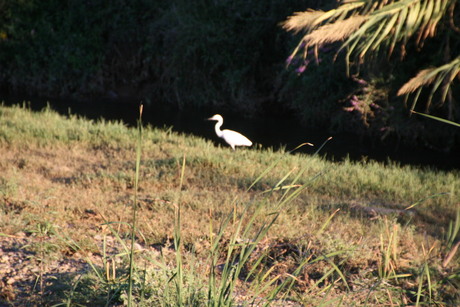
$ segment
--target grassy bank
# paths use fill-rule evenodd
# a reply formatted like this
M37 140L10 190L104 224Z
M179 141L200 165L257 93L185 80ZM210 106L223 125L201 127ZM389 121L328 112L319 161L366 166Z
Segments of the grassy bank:
M145 126L140 137L138 130L113 122L93 122L71 115L63 117L50 110L34 113L24 108L1 106L0 111L0 233L2 237L1 298L3 303L20 306L27 302L40 305L71 304L120 305L129 301L129 266L133 203L137 200L132 293L136 303L148 306L156 302L167 304L211 305L217 294L228 295L237 302L266 302L278 285L293 281L292 287L285 287L272 302L280 304L280 299L303 305L409 305L435 303L446 305L459 303L459 276L458 239L460 195L459 172L441 172L375 163L329 162L316 155L296 155L264 148L232 151L226 147L215 147L211 141ZM235 278L229 292L219 288L227 273ZM139 188L135 189L136 147L140 152L138 172ZM235 260L235 256L246 252L245 262Z

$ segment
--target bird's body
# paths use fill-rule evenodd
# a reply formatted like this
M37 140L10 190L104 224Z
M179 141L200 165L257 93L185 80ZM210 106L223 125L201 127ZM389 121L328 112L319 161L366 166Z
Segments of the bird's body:
M223 123L223 118L221 115L217 114L208 119L208 120L217 121L215 125L215 131L218 137L224 139L226 143L230 145L233 150L235 150L235 146L250 146L253 144L252 143L248 138L241 134L235 131L227 129L222 130L220 129Z

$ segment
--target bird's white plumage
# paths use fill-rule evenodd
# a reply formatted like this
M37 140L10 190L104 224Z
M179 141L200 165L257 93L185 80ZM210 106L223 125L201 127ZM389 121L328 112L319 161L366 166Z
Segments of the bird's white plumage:
M223 118L221 115L217 114L209 118L208 119L208 120L217 121L215 125L215 131L218 137L219 137L225 140L225 142L231 146L233 150L235 150L235 146L250 146L253 144L252 143L248 138L241 134L235 131L227 129L222 130L220 129L223 123Z

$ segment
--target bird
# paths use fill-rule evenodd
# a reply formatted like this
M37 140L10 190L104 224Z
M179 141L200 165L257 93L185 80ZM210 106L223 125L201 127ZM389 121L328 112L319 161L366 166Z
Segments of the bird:
M227 129L221 130L220 127L222 126L223 122L223 118L220 114L216 114L211 117L207 120L214 121L218 121L215 125L215 131L218 137L224 139L227 144L230 145L233 150L235 150L235 146L251 146L253 143L248 138L241 134L235 131Z

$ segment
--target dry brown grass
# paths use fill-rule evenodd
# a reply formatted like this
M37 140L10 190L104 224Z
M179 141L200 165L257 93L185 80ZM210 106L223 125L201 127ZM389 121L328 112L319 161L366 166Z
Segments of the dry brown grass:
M274 267L272 274L283 276L291 272L303 256L318 257L336 251L342 251L331 259L345 274L350 291L339 277L320 279L332 267L324 260L307 266L298 277L297 294L305 304L318 304L325 292L325 300L342 299L348 303L391 304L413 304L417 271L427 259L425 251L431 248L430 264L438 281L458 271L458 254L443 268L441 264L448 253L443 242L443 233L458 201L457 188L460 184L457 174L432 173L409 169L401 170L396 166L386 167L372 163L360 165L353 163L332 164L316 157L288 156L283 152L261 151L233 151L215 148L205 141L169 133L148 130L145 134L140 177L138 223L141 234L137 242L145 252L157 253L161 247L166 255L172 243L175 209L180 203L182 212L182 238L186 253L194 256L204 275L208 269L205 265L209 250L210 222L215 232L223 217L233 209L240 214L245 204L263 202L265 214L272 211L282 192L264 193L292 169L305 171L300 180L303 184L320 172L324 173L283 209L276 222L255 253L267 252L266 267ZM0 145L0 232L3 236L2 255L7 255L7 249L22 254L30 252L33 257L24 257L20 267L9 261L1 270L5 272L1 294L4 300L14 297L24 304L31 292L37 294L33 287L35 275L31 271L22 273L27 284L12 277L25 267L39 267L45 277L63 267L82 273L89 270L82 261L89 258L98 264L101 260L101 246L104 236L115 239L106 222L130 222L133 199L133 185L135 158L134 141L115 143L109 140L87 141L25 142L13 137ZM391 264L395 273L411 274L411 278L382 281L377 274L391 233L397 228L397 241L391 246ZM429 199L407 214L404 208L434 191L443 192L447 190L451 196ZM245 190L266 167L278 159L280 163L250 191ZM442 284L435 290L437 297L452 301L456 296L448 286ZM129 227L119 224L111 224L124 239L128 237ZM186 166L183 187L179 190L181 161L185 154ZM36 232L38 225L52 225L57 234ZM36 302L60 302L45 291ZM327 226L322 230L328 218L339 209ZM421 188L429 183L434 190L425 191ZM67 239L71 239L80 245L77 250Z

